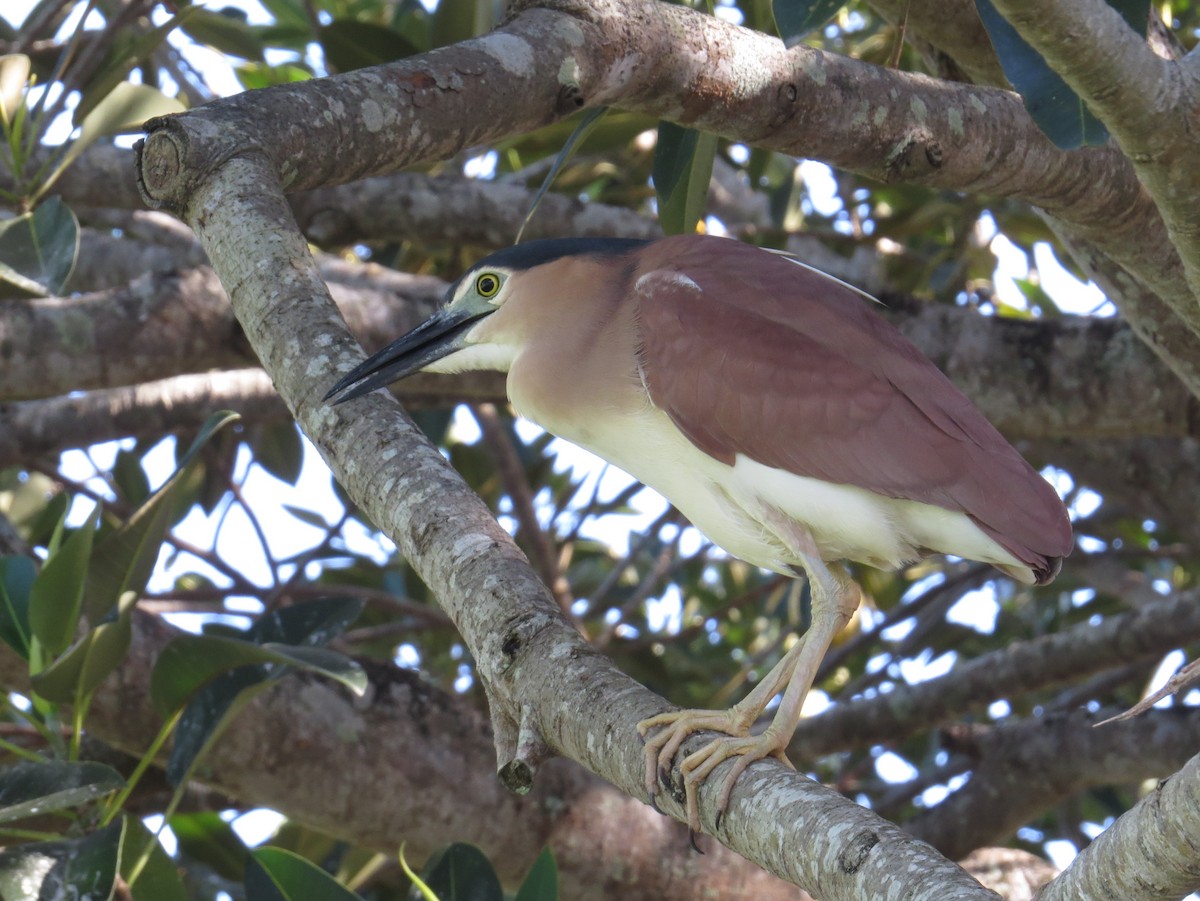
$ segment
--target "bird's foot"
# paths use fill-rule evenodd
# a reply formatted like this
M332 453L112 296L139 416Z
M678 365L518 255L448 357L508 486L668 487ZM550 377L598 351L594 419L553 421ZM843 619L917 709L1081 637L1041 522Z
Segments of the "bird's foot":
M686 757L679 766L683 787L681 801L685 803L689 828L694 833L700 832L698 789L716 767L729 758L739 758L724 779L718 802L717 827L728 806L734 785L746 768L757 760L774 757L791 766L785 755L787 740L776 735L772 729L755 736L749 735L750 721L740 717L736 709L726 711L680 710L655 716L638 724L639 733L644 737L653 729L660 730L645 741L645 782L647 791L653 801L661 784L670 785L669 776L671 765L680 746L687 737L698 731L711 730L726 733Z

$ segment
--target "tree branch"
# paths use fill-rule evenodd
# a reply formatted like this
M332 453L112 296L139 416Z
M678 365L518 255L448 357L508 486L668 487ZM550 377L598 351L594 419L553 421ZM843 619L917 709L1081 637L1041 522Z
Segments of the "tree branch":
M1176 708L1149 711L1136 719L1097 727L1095 723L1104 718L1081 711L989 727L956 726L949 728L942 744L977 760L968 783L948 796L946 800L909 821L905 828L917 838L929 842L953 859L960 859L976 848L1007 840L1022 825L1087 787L1133 783L1174 774L1192 757L1200 740L1200 709Z
M323 188L289 196L289 200L300 228L316 243L329 246L379 238L435 240L454 245L473 244L499 248L513 243L536 192L520 185L499 181L481 181L457 177L433 177L409 172L361 180L352 184ZM639 238L662 237L658 223L629 209L548 193L543 197L525 233L524 240L560 236L615 236Z
M1055 634L1015 643L964 663L946 675L914 685L900 685L871 699L849 701L813 718L803 719L789 747L789 756L796 760L810 760L831 751L865 747L876 742L893 741L990 701L1058 684L1127 663L1154 658L1200 638L1200 605L1197 592L1187 592L1096 623L1087 622Z
M1151 517L1160 527L1165 541L1182 540L1200 549L1200 523L1196 519L1195 498L1200 496L1200 443L1191 438L1173 441L1151 438L1140 438L1103 442L1080 442L1068 438L1048 443L1045 452L1073 475L1077 483L1097 490L1104 498L1102 512L1128 517L1137 521Z
M0 466L9 466L67 449L130 436L143 437L166 434L188 426L198 426L216 409L236 409L251 421L284 417L288 413L266 374L257 368L176 376L165 380L109 390L67 395L45 400L0 405Z
M1200 860L1196 840L1200 832L1200 756L1195 756L1178 773L1163 782L1086 847L1059 878L1046 887L1038 897L1040 901L1062 901L1079 898L1137 898L1141 901L1175 901L1200 887Z
M1144 39L1129 26L1115 8L1103 0L1069 0L1048 5L1037 0L996 0L997 9L1087 103L1092 112L1105 124L1147 188L1162 216L1168 235L1180 254L1194 296L1191 304L1168 302L1194 333L1200 333L1200 230L1200 206L1194 200L1200 193L1200 170L1181 161L1194 159L1200 152L1193 122L1200 95L1200 79L1185 66L1156 54Z

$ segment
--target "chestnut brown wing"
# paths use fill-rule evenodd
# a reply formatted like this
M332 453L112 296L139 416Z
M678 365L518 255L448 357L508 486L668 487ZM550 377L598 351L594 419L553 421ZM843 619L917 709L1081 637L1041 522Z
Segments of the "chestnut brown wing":
M793 473L966 513L1008 550L1040 573L1048 571L1072 547L1069 520L1055 492L930 361L850 288L786 259L733 241L689 238L672 256L670 267L638 274L638 359L650 398L703 451L731 463L736 453Z

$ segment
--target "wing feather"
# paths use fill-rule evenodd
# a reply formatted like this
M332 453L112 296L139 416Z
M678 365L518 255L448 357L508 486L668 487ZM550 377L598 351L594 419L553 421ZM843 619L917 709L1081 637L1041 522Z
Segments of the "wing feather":
M1055 492L931 362L854 291L820 273L736 241L691 236L658 242L663 254L635 276L640 297L637 316L639 366L650 397L699 448L729 463L738 454L789 472L966 513L1002 545L1044 577L1071 548L1071 530L1065 511Z

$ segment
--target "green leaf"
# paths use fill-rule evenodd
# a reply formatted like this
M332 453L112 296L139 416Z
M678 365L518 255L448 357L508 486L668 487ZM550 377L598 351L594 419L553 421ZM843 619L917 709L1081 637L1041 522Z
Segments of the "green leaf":
M309 24L309 19L305 11L305 4L300 0L261 0L263 6L271 15L279 26L308 30Z
M1057 318L1062 315L1061 310L1039 281L1031 279L1014 278L1013 281L1022 292L1028 303L1028 310L1022 318L1027 318L1036 312L1041 314L1042 318Z
M311 71L299 64L287 63L276 65L253 62L236 67L235 74L238 80L246 90L255 90L282 84L288 84L309 80L314 77Z
M188 896L175 863L162 846L156 835L149 830L140 819L124 814L125 829L120 854L120 874L130 888L133 901L188 901ZM133 872L140 865L140 870Z
M200 9L193 13L181 30L198 43L211 47L222 54L261 62L264 58L263 44L248 25L244 13L236 8L227 7L220 10Z
M73 270L79 245L79 225L74 213L58 197L47 200L30 213L0 221L0 297L48 296L61 293Z
M210 811L178 814L170 818L169 824L183 854L206 865L219 875L230 880L240 880L245 872L249 851L228 822L222 819L218 813Z
M29 609L31 590L37 573L35 564L29 557L17 556L0 557L0 638L17 652L27 662L30 654L31 629L29 622Z
M86 581L88 562L101 509L98 503L83 525L67 538L57 552L51 555L34 581L29 600L29 621L33 634L51 655L58 655L66 649L74 638L81 611Z
M210 635L180 635L170 642L160 655L152 674L151 697L160 714L167 717L184 705L197 692L222 674L239 667L262 665L286 666L320 674L340 682L360 696L365 690L367 682L365 674L359 665L344 655L326 649L273 644L255 644L249 641Z
M80 839L20 845L0 854L0 898L45 901L84 899L91 901L107 901L112 898L116 884L117 870L123 823L118 820L104 829Z
M542 851L519 888L513 901L558 901L558 878L556 862L552 850L548 847Z
M462 843L454 843L433 857L422 870L421 879L441 901L504 901L502 887L493 867L481 850L473 845Z
M774 0L772 7L778 32L786 47L790 49L798 44L812 31L826 24L845 4L845 0Z
M149 482L139 453L123 449L118 452L112 468L112 476L122 500L135 507L145 502L151 492Z
M247 866L245 884L248 901L361 901L360 896L341 885L324 870L297 854L280 848L265 847L253 851Z
M161 545L172 520L174 508L186 490L189 476L197 462L199 451L212 436L222 428L240 418L236 413L221 411L208 418L190 448L183 456L175 474L124 523L97 543L89 570L84 609L91 622L99 622L125 592L142 593L157 561Z
M564 165L571 158L608 111L608 107L598 107L585 113L557 155L551 168L543 180L518 231L515 243L520 243L521 237L541 202Z
M289 485L295 485L300 475L303 463L304 449L300 434L294 423L290 420L259 429L250 443L254 452L254 461L269 473Z
M120 90L119 85L128 83L124 79L138 62L149 58L166 39L170 32L201 10L200 5L186 7L167 21L148 32L139 35L110 57L110 61L91 79L81 92L80 101L73 112L74 122L80 124L103 102L115 91ZM70 159L83 152L72 147Z
M320 646L326 644L341 633L360 616L363 604L362 599L337 597L314 600L273 611L260 617L248 631L247 636L250 640L259 643L273 642L288 645Z
M318 38L326 59L333 71L341 73L394 61L416 54L418 50L404 35L393 29L381 25L350 19L337 19L319 29Z
M296 518L309 525L324 531L329 530L329 525L322 516L313 511L290 504L283 504L283 508Z
M138 599L138 593L129 591L119 600L117 617L92 629L69 650L49 667L33 676L31 682L35 691L43 698L60 703L84 704L99 685L124 661L132 636L131 616Z
M167 780L176 787L183 783L200 757L219 737L223 731L255 694L269 686L269 671L264 665L238 668L219 676L194 695L181 716L175 731L171 752L166 769Z
M94 762L49 761L44 763L26 762L0 769L0 823L14 821L56 810L80 805L124 786L125 780L112 767Z
M657 195L660 225L666 235L694 233L697 224L704 215L717 142L716 136L662 121L658 127L658 137L652 168L652 174Z
M1103 144L1108 138L1107 129L1090 111L1082 100L996 9L991 0L977 0L977 9L1008 80L1020 94L1031 117L1043 133L1060 149L1069 150L1085 145ZM1147 29L1150 0L1109 0L1110 4L1120 12L1130 26L1144 37Z
M30 511L28 515L19 517L10 509L9 514L16 524L20 524L30 546L48 545L56 528L63 518L71 502L71 496L65 491L57 491L46 500L44 492L39 493L40 506ZM36 484L29 493L37 492ZM37 481L31 477L30 481Z

